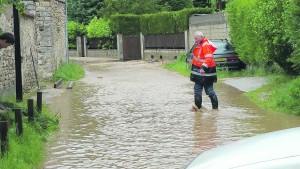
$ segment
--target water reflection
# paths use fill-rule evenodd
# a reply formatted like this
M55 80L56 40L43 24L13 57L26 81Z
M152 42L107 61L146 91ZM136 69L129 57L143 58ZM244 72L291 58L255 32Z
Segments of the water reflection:
M217 138L217 127L216 125L217 111L207 110L203 110L203 112L196 112L195 115L194 126L193 130L195 138L195 149L193 150L198 150L194 153L197 154L200 152L200 153L213 147L215 147L215 142Z

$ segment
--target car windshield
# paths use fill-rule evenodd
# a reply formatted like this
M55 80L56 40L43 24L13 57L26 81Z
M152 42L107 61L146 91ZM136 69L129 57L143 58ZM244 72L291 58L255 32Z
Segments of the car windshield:
M234 50L232 46L228 43L224 41L212 41L212 43L216 45L217 49L214 53L216 54L223 53L233 52Z

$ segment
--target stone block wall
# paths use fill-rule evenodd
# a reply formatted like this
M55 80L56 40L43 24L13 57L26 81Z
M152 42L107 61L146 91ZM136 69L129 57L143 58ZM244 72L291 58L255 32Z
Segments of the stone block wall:
M25 13L20 16L20 36L21 42L22 72L22 85L25 92L37 86L37 82L46 78L50 78L58 67L59 63L67 60L66 55L66 39L65 41L66 34L65 0L24 0L23 2L26 7ZM0 70L2 73L0 76L0 98L6 96L7 93L14 94L15 88L15 70L14 47L12 45L6 49L0 49ZM5 32L13 32L13 20L12 7L8 7L4 13L0 14L0 28Z
M0 78L0 98L2 97L1 96L5 96L14 91L15 87L15 63L14 52L14 48L15 47L11 46L5 49L0 49L0 72L1 70ZM0 28L5 32L13 32L13 14L12 9L6 9L4 13L0 16Z

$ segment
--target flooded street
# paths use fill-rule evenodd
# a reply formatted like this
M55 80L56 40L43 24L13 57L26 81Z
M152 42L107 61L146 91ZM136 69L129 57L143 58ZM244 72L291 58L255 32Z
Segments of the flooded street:
M203 94L203 104L208 110L201 113L193 113L189 111L193 101L193 83L187 78L170 71L160 68L161 63L146 63L142 61L118 62L104 62L100 60L93 60L85 64L86 74L85 78L77 82L72 90L57 89L59 94L55 97L45 98L46 102L50 104L54 112L61 114L60 128L53 141L49 143L47 160L43 168L50 169L147 169L182 169L198 154L210 148L228 143L245 137L276 130L300 126L300 117L291 116L268 111L254 104L239 90L220 81L214 86L219 100L219 111L212 111L209 98Z

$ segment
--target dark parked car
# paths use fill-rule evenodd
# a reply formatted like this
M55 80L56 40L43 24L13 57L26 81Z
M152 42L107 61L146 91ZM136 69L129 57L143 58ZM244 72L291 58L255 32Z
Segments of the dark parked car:
M232 69L240 70L245 68L245 63L244 63L238 58L238 54L235 51L232 45L225 39L214 39L210 40L213 44L217 46L217 50L214 52L214 56L217 67L219 69L226 68L224 69L234 70ZM186 55L186 62L188 66L189 68L191 64L191 60L193 56L193 50L195 46L195 44L191 49Z
M299 142L300 138L300 127L295 127L297 128L293 128L267 133L258 135L236 141L232 143L214 148L210 150L204 152L197 156L185 169L300 169L300 146Z

